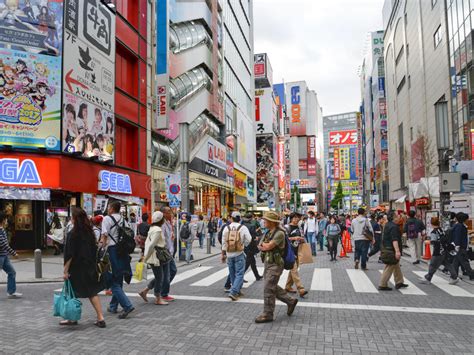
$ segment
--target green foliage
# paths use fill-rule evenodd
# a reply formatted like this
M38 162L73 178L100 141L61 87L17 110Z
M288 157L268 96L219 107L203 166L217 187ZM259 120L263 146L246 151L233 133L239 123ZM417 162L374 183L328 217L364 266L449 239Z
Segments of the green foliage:
M331 201L331 208L337 210L340 204L342 208L343 194L343 190L341 182L339 182L337 188L335 195Z
M301 196L298 187L295 185L294 185L291 192L291 196L290 205L294 205L296 210L300 208L301 208ZM296 202L295 199L295 195L296 197Z

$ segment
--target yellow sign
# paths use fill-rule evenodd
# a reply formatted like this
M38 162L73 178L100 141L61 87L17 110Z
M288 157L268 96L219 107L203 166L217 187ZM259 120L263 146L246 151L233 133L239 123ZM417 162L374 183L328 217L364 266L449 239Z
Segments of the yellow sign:
M350 148L339 148L340 169L340 180L346 180L350 179Z
M235 193L240 196L245 197L247 197L247 175L237 170L234 170L234 181Z

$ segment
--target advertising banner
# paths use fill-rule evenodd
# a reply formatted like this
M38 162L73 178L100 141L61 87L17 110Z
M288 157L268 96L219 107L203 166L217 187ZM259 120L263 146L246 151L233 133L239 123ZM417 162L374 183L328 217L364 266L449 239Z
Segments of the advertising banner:
M0 31L0 47L13 49L34 54L42 54L54 56L60 56L62 49L62 36L63 4L63 0L4 0L2 5L0 5L1 12Z
M278 163L279 167L278 178L278 186L280 190L284 189L285 187L285 162L284 151L285 147L284 146L285 144L283 140L278 142Z
M61 57L50 56L24 52L3 48L0 53L0 144L20 148L44 148L48 150L60 151L61 72Z
M255 170L255 131L253 122L249 119L239 110L237 110L238 119L237 120L239 126L237 128L237 163L243 168L253 173Z
M238 196L247 197L247 177L245 173L241 172L238 170L234 170L234 182L235 192Z
M315 176L316 174L316 137L312 136L311 136L307 138L307 172L308 176Z
M247 190L247 198L249 202L254 202L256 201L255 194L255 183L253 178L249 177L247 177L247 184L246 182Z
M353 180L357 179L357 170L358 166L357 161L357 147L351 147L349 148L350 154L350 179Z
M302 171L306 171L308 167L307 162L307 160L305 159L300 159L299 162L299 170Z
M346 180L350 179L350 148L341 148L339 149L340 161L340 179L342 180Z
M273 97L273 88L266 88L264 89L259 89L255 90L255 107L256 129L257 134L271 134L277 126L276 110L276 106Z
M227 147L226 156L226 167L227 183L232 186L234 185L234 170L233 153L233 149L229 147Z
M284 115L285 97L285 89L284 84L274 84L273 87L275 100L279 114L279 118L283 119Z
M208 135L205 141L199 149L194 159L190 162L189 168L193 170L225 181L227 180L226 173L228 169L228 156L226 148L223 144Z
M344 196L348 196L352 194L354 196L359 194L359 184L358 180L344 180L342 181L330 180L329 186L333 195L335 195L337 188L339 183L341 183L343 190L343 194Z
M66 7L64 24L65 32L64 49L68 54L64 60L63 81L63 151L67 153L82 153L83 157L96 157L103 161L114 160L115 133L114 102L115 92L115 14L104 4L97 0L65 0Z
M262 53L264 54L255 54L254 57L254 73L255 79L264 78L266 77L266 54Z
M412 182L418 182L421 178L425 176L425 172L424 149L424 139L425 138L421 137L412 144L412 157L411 155L412 161Z
M257 137L257 203L264 203L270 201L275 201L275 178L276 174L275 170L275 166L277 166L273 153L273 135L268 136Z
M334 149L334 179L336 180L340 180L341 173L340 164L339 148L335 148L337 149Z
M306 86L305 82L297 82L293 83L286 84L286 96L288 101L287 106L288 110L288 114L290 121L290 136L306 136L306 123L307 119L306 114Z
M358 134L357 130L345 130L343 131L330 131L329 134L329 145L332 146L356 145L357 145L358 141Z
M156 3L156 57L156 106L156 116L154 120L154 129L165 129L169 128L170 117L169 116L169 56L169 35L168 4L168 0L157 0Z

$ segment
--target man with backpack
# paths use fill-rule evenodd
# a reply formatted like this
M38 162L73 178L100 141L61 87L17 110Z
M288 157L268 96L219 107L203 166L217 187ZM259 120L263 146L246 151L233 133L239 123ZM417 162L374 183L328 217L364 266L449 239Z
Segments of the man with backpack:
M258 247L257 230L255 223L253 223L253 213L247 213L243 219L242 225L248 228L252 239L250 243L246 246L244 250L246 257L245 273L249 267L251 267L255 277L256 281L260 281L263 277L259 275L256 263L255 255L259 253Z
M241 224L241 216L240 212L236 211L231 214L232 222L223 230L222 241L222 250L221 259L223 263L227 260L231 285L229 296L232 301L236 301L243 295L240 291L243 285L246 261L245 260L244 248L251 243L252 238L247 227Z
M452 229L452 243L453 243L456 255L455 254L453 265L454 269L458 272L460 265L463 269L465 274L469 276L470 280L474 280L474 272L471 268L467 250L469 245L468 236L468 228L465 223L469 219L468 215L462 212L458 212L455 217L457 222Z
M186 214L185 218L186 218L184 222L181 225L179 233L180 240L184 242L186 244L185 259L188 265L189 264L191 263L192 249L194 238L192 234L190 222L191 222L191 215Z
M369 221L365 216L365 210L362 208L358 208L358 216L352 221L350 229L351 233L352 233L355 245L355 251L354 255L355 265L355 269L359 269L359 261L361 264L362 270L367 271L367 266L368 250L371 242L370 235L371 235L373 241L374 232L372 227Z
M295 262L294 255L287 239L285 231L280 226L280 219L276 212L271 211L265 213L264 218L268 231L259 244L259 248L262 253L262 260L265 266L264 277L264 312L255 319L255 323L265 323L273 321L276 298L287 305L287 315L291 316L299 300L289 296L285 290L278 285L279 280L285 267L289 268L291 265L285 265L286 253L293 253L293 263Z
M416 213L413 209L409 213L409 217L406 222L404 228L404 233L406 234L408 247L409 247L411 256L412 262L415 265L420 263L422 234L424 234L426 229L422 221L416 218Z
M112 283L111 287L112 293L112 298L107 309L110 313L117 313L119 303L122 308L122 311L119 316L120 319L125 319L135 309L123 290L123 286L124 276L129 276L132 274L130 262L131 258L125 252L121 246L126 240L125 232L128 225L120 213L121 205L119 201L114 201L108 205L108 215L104 217L102 224L102 228L101 246L107 248L112 270Z

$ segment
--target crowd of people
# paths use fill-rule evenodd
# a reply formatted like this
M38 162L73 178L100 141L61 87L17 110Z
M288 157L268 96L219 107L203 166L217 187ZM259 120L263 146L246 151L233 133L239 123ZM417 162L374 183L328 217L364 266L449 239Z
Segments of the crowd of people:
M110 202L106 216L99 215L89 218L84 210L78 207L72 207L72 220L64 228L53 215L50 234L55 235L54 229L64 229L66 235L64 242L64 280L69 280L77 297L89 299L97 315L95 325L101 328L107 327L98 293L107 288L112 296L106 310L124 320L135 308L123 289L124 282L130 283L132 275L130 255L137 245L141 250L142 260L152 271L154 276L138 294L145 302L149 302L148 293L153 291L155 305L166 306L175 299L170 294L170 285L177 273L175 254L180 248L178 237L185 246L183 252L187 264L191 263L193 242L197 240L200 248L204 248L206 234L210 245L216 246L216 239L220 245L222 262L227 263L228 275L224 287L231 301L237 301L243 296L242 288L246 271L251 268L256 281L264 280L264 312L255 319L256 323L273 322L276 298L286 304L289 317L294 311L299 299L288 294L296 294L302 299L308 294L299 275L299 250L307 242L308 252L315 256L326 248L332 263L338 260L338 246L345 247L342 243L343 233L349 234L354 246L354 269L368 270L368 259L378 254L378 263L385 264L379 285L380 291L391 291L388 282L393 274L396 289L407 287L400 266L402 251L405 244L410 248L412 261L415 265L419 263L424 243L431 243L433 250L428 272L420 282L429 284L435 272L442 266L451 279L450 284L458 283L460 270L472 280L474 275L469 262L467 216L464 212L453 215L449 229L442 229L439 218L435 217L430 220L433 230L427 235L425 226L414 211L410 211L408 217L394 211L381 212L367 216L364 209L360 208L356 216L317 213L310 211L305 215L295 212L283 215L270 211L261 216L235 211L227 218L212 218L206 221L203 216L193 217L187 213L181 214L177 230L172 210L165 206L150 215L144 213L135 235L128 233L129 223L121 213L120 201ZM8 257L16 256L16 252L9 246L5 231L6 215L0 213L0 266L8 274L7 291L9 298L20 298L22 294L16 293L15 270ZM284 288L279 286L279 280L285 268L289 273ZM263 276L259 274L256 258L259 253L264 266ZM59 323L66 326L76 325L77 321L65 319ZM132 246L129 252L125 251L127 237L131 239ZM54 245L57 254L62 248Z

